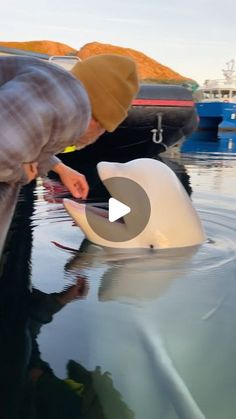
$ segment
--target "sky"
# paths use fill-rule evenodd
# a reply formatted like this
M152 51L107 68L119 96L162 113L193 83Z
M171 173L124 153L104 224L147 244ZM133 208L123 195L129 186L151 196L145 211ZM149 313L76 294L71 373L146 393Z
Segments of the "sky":
M231 59L236 59L236 0L228 0L125 0L42 0L36 2L32 0L8 0L1 4L0 25L1 30L0 41L15 41L50 40L64 43L78 50L87 43L95 41L134 49L143 53L187 77L194 79L200 84L206 79L222 77L222 70Z

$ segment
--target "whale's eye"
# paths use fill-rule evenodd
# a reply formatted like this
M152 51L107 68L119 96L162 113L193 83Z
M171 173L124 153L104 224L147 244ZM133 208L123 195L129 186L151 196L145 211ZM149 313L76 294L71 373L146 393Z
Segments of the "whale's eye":
M154 248L154 245L151 244L149 247L152 249Z

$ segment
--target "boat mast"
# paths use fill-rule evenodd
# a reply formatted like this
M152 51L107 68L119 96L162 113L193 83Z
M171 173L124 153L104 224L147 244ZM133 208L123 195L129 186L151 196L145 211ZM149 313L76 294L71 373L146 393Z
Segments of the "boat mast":
M232 82L234 73L235 71L235 61L236 60L232 59L230 61L226 63L227 68L226 69L222 69L223 74L227 82Z

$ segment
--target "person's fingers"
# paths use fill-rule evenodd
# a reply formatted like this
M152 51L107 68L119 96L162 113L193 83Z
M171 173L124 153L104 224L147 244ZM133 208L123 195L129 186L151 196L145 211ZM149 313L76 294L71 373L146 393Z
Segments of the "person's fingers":
M85 190L80 182L76 182L78 183L69 186L68 188L73 196L75 198L86 199L87 195L87 191Z
M89 290L89 286L87 280L85 278L81 277L78 279L77 280L77 298L82 298L87 296Z
M86 199L88 195L89 190L89 186L86 179L84 175L80 175L80 177L77 185L79 189L79 191L81 195L80 197L83 199Z
M76 181L78 182L74 183L73 184L68 186L68 188L73 196L73 197L78 198L84 199L82 198L82 194L83 195L81 186L80 182Z
M89 191L89 186L87 182L86 177L82 174L64 165L61 165L60 171L59 175L62 182L69 190L74 197L77 198L86 199ZM58 173L58 169L57 172L55 173Z

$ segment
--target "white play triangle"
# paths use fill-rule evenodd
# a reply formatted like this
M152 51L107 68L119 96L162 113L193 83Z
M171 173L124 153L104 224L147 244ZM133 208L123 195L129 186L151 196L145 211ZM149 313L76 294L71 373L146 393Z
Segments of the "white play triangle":
M131 208L120 201L114 198L110 198L109 201L109 211L108 218L110 222L113 222L117 220L131 212Z

